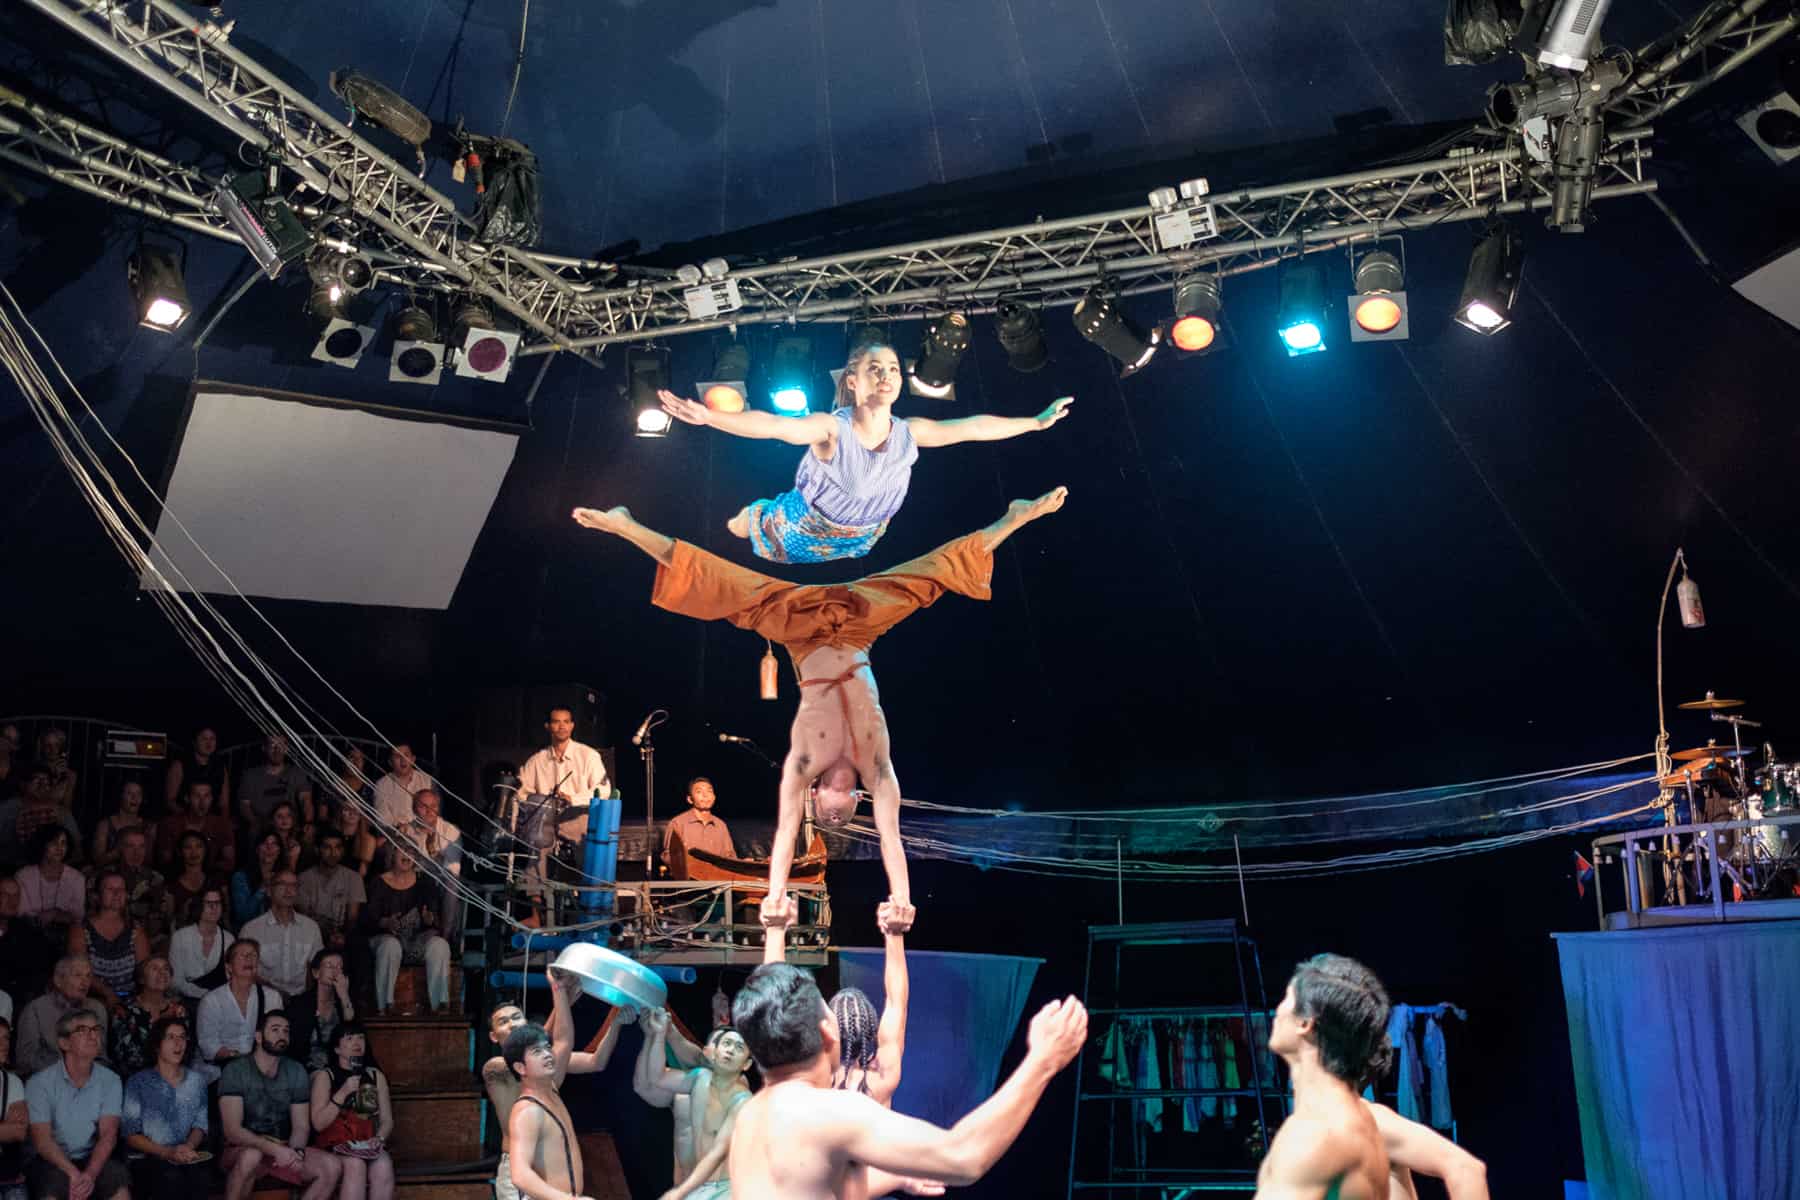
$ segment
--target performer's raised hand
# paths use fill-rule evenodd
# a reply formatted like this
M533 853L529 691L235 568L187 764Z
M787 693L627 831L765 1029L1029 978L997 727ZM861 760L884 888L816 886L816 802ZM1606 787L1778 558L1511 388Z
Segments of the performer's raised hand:
M627 1005L618 1007L615 1011L615 1022L621 1026L635 1024L639 1017L639 1010L634 1006Z
M666 1033L669 1025L669 1016L665 1010L659 1008L644 1010L640 1018L648 1036Z
M1065 396L1054 400L1051 405L1035 418L1039 430L1047 429L1065 417L1073 403L1073 396Z
M934 1181L909 1177L905 1177L899 1180L898 1193L906 1195L939 1196L946 1194L945 1185Z
M657 394L663 410L672 417L690 425L704 426L708 424L708 410L705 405L697 401L679 396L666 389L659 389Z
M1036 1057L1053 1071L1058 1071L1073 1061L1085 1043L1087 1031L1087 1010L1073 995L1046 1005L1032 1019L1028 1033L1029 1055Z
M878 906L877 919L879 927L884 936L901 936L909 931L916 916L916 909L912 904L897 902L891 897Z
M791 893L778 894L772 893L763 900L760 909L760 921L763 926L769 928L786 928L797 922L798 912L797 901Z

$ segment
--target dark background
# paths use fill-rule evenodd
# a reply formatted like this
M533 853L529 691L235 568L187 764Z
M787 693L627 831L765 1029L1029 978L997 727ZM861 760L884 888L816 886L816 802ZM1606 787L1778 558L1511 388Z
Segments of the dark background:
M1730 122L1776 88L1777 51L1659 122L1655 177L1713 263L1701 265L1648 200L1603 201L1579 238L1520 222L1530 252L1515 327L1482 339L1450 324L1474 229L1452 225L1406 238L1412 340L1287 360L1274 340L1275 272L1233 278L1225 290L1230 348L1201 360L1164 359L1128 382L1055 311L1045 315L1054 360L1040 375L1013 375L981 318L953 405L906 400L902 414L1029 413L1073 393L1075 413L1048 435L925 453L906 508L866 566L884 568L993 519L1009 499L1069 484L1070 505L1000 550L991 605L950 598L884 637L875 656L906 793L975 807L1084 808L1289 798L1445 783L1646 752L1655 734L1654 603L1677 545L1704 589L1709 627L1667 636L1669 700L1743 695L1779 751L1798 743L1800 529L1793 518L1798 335L1733 294L1727 283L1799 237L1794 168L1774 168ZM1518 69L1442 67L1436 6L1365 4L900 3L852 20L840 6L537 3L511 128L545 158L547 250L583 254L631 236L669 265L716 252L809 253L1138 204L1149 186L1205 173L1218 188L1318 176L1424 143ZM739 505L787 486L798 451L679 427L666 442L633 439L618 365L522 364L505 386L385 384L385 338L354 373L310 363L299 279L255 286L203 349L133 327L122 267L141 226L96 203L12 173L0 214L0 277L21 301L107 428L159 479L195 376L530 425L450 610L440 613L259 601L260 608L394 740L439 737L445 762L492 691L587 683L602 693L601 743L618 745L627 819L644 811L642 775L624 740L646 710L666 706L655 809L672 816L689 774L717 779L724 817L772 811L772 773L714 735L744 733L778 753L792 709L754 699L758 639L651 609L646 558L568 521L572 505L627 503L652 526L748 562L722 526ZM1570 878L1572 839L1408 869L1247 886L1272 1000L1297 959L1326 948L1367 960L1399 1000L1463 1003L1449 1062L1462 1142L1489 1161L1496 1195L1542 1195L1582 1172L1551 930L1593 927ZM15 391L0 401L1 710L115 716L182 734L202 719L250 737L105 543ZM517 14L510 5L423 0L366 11L332 4L240 12L234 39L336 113L324 73L352 60L444 120L497 127L510 81ZM919 948L1042 955L1032 1006L1079 987L1085 925L1116 920L1114 885L918 862ZM205 124L72 53L15 6L0 15L0 77L219 170L233 149ZM1055 1193L1064 1179L1069 1111L1065 1081L976 1196ZM1127 885L1127 920L1231 916L1235 887ZM861 861L831 868L839 942L870 944L880 872ZM631 1102L607 1110L647 1195L666 1164L666 1119ZM187 283L201 320L247 269L241 253L194 239ZM1635 44L1695 5L1617 5L1608 39ZM676 387L708 377L717 342L702 335L672 345ZM844 331L810 326L819 371L843 361ZM1334 133L1333 117L1377 106L1392 120L1364 134ZM701 1026L712 977L676 1000ZM1686 716L1673 723L1678 746L1720 729ZM1146 324L1167 316L1163 297L1126 305ZM803 580L838 579L861 566L792 569ZM1343 259L1329 255L1332 294L1349 291Z

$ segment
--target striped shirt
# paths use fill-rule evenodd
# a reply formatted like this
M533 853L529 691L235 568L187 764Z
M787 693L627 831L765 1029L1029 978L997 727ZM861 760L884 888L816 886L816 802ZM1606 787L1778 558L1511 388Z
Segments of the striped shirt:
M891 518L899 510L907 494L911 471L919 452L905 419L893 418L889 438L875 450L866 449L856 438L852 423L853 409L846 407L833 411L837 426L836 446L831 462L822 462L809 450L803 455L796 474L795 488L819 514L836 523L855 526L875 524Z

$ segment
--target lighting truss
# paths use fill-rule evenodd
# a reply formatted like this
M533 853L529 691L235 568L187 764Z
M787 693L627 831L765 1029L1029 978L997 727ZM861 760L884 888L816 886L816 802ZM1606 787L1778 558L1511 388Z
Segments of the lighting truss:
M231 46L228 29L163 0L21 0L246 141L277 156L300 184L287 199L303 216L331 212L354 225L356 246L376 264L379 278L411 289L479 294L525 327L524 355L597 348L738 325L867 319L918 319L953 308L989 312L1003 296L1028 297L1035 306L1071 306L1101 281L1118 295L1162 290L1198 266L1229 275L1272 266L1283 259L1413 229L1550 207L1553 179L1516 144L1497 149L1475 139L1437 159L1268 187L1211 192L1217 235L1173 251L1160 250L1149 206L1024 225L827 257L738 267L730 272L743 300L742 309L702 320L693 317L683 295L690 285L671 272L637 272L622 284L613 265L479 243L454 203ZM1800 19L1758 17L1767 0L1720 4L1637 54L1634 78L1611 100L1608 144L1596 173L1595 201L1648 192L1649 120L1773 44ZM0 157L144 213L211 236L232 237L205 202L218 181L0 90Z
M1617 119L1608 123L1623 128L1641 127L1756 56L1800 27L1800 10L1789 4L1772 4L1767 0L1737 0L1731 3L1712 3L1686 24L1634 52L1635 70L1625 86L1607 103L1607 111ZM1779 10L1773 15L1765 14L1764 9Z

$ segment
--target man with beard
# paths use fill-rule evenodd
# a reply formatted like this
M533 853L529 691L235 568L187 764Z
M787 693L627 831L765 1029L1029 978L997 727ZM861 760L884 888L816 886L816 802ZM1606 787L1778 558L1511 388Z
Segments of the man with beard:
M321 1200L338 1186L341 1169L332 1153L307 1146L311 1137L310 1086L304 1066L288 1056L289 1019L281 1008L263 1012L256 1028L254 1050L229 1061L219 1079L219 1106L224 1139L222 1162L226 1175L225 1200L247 1200L260 1177L268 1176L290 1185L305 1185L301 1200Z

